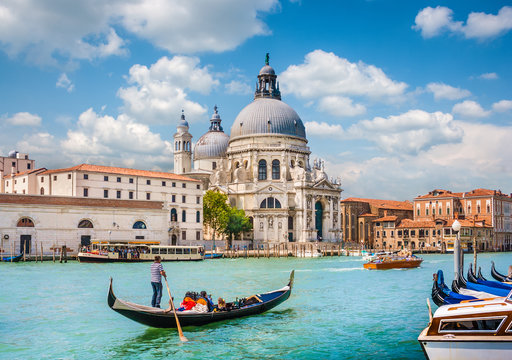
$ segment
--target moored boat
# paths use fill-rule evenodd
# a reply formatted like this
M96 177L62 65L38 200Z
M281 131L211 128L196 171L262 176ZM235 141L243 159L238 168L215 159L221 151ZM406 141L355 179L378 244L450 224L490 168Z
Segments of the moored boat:
M205 259L219 259L223 257L224 256L223 253L205 253L204 258Z
M419 267L423 259L422 259L413 255L408 257L392 256L388 256L380 257L376 259L364 264L364 268L372 270L373 269L380 270L400 268L414 268Z
M512 282L512 277L507 276L500 273L495 269L495 266L494 261L491 261L492 266L491 267L491 274L493 278L501 282Z
M248 305L244 305L244 298L238 301L238 306L234 303L226 303L232 305L230 311L212 311L201 313L193 311L176 311L176 314L182 327L187 326L199 326L219 321L259 314L267 311L277 306L288 299L292 290L294 279L294 271L292 271L287 285L280 289L255 295L259 301ZM169 311L133 303L119 299L114 295L111 277L108 295L108 304L111 309L132 320L151 327L162 328L177 328L176 321L172 311ZM250 296L245 299L254 298L254 296Z
M434 315L430 314L431 319L429 324L421 333L418 338L425 355L427 359L463 359L467 360L478 359L494 360L499 359L509 359L512 352L512 291L507 297L493 298L485 300L469 300L453 305L445 305L438 308Z
M23 253L18 255L12 256L2 257L1 260L5 262L18 262L22 259L23 255Z
M104 242L98 241L92 243L91 248L82 250L77 255L79 262L92 262L96 263L113 262L133 262L154 261L155 255L159 255L162 261L199 261L204 259L204 248L201 246L186 246L160 245L159 242Z

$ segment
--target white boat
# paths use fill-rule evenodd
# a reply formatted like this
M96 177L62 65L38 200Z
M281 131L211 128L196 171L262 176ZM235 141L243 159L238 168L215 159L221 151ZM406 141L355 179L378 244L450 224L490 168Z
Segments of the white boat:
M512 358L512 290L508 296L481 300L479 299L464 301L458 304L440 306L432 317L430 313L431 320L427 328L423 330L418 339L427 359L435 360L440 359L459 359L470 360L475 359L495 360Z
M154 261L155 256L159 255L162 261L192 261L203 260L204 256L204 248L201 246L178 246L162 245L158 242L139 241L123 242L93 241L89 247L83 249L79 252L77 257L80 262L131 262Z
M302 253L299 252L297 256L298 257L313 258L322 257L323 255L320 249L313 249L313 251L309 250L306 250Z

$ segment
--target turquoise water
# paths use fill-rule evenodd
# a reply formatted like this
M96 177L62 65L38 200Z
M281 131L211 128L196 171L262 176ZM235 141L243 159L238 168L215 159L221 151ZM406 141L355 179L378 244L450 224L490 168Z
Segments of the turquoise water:
M109 277L113 277L115 294L122 299L149 305L152 291L149 281L149 263L130 264L36 263L0 264L0 359L151 359L155 358L184 359L198 358L215 359L221 358L252 359L270 358L279 359L358 359L370 357L392 359L422 359L423 355L416 338L429 321L425 298L430 297L432 274L439 269L444 270L447 283L451 282L453 275L452 255L425 255L420 269L376 271L363 270L363 260L355 257L327 257L315 259L232 259L210 260L197 263L163 263L170 280L172 295L180 299L187 290L206 290L216 298L221 295L227 299L280 288L287 283L290 270L295 269L295 285L290 299L271 311L257 316L232 320L201 327L185 327L184 332L189 342L181 343L175 330L148 328L125 318L108 308L106 301ZM500 272L506 272L512 260L509 254L478 254L484 276L490 278L490 262L493 258ZM472 255L466 255L466 265L472 260ZM169 300L164 290L163 304Z

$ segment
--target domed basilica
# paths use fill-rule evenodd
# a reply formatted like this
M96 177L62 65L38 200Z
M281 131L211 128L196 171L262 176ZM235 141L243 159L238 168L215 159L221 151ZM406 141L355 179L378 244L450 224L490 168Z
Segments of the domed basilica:
M264 243L320 241L341 241L339 204L341 192L340 180L329 179L324 169L324 161L316 160L310 165L310 151L304 125L296 111L282 101L275 71L269 64L267 53L265 66L260 70L253 101L240 111L231 128L230 135L224 133L217 107L215 106L209 129L197 142L192 152L191 147L192 135L188 132L189 128L183 113L174 138L174 171L178 174L183 174L203 180L205 188L226 193L232 206L243 209L253 224L253 245Z

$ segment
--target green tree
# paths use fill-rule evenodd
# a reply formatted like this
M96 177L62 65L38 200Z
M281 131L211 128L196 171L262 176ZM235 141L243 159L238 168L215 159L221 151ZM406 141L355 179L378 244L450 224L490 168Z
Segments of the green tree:
M240 233L250 231L252 230L252 225L249 219L245 214L244 209L238 209L235 207L230 207L228 215L227 223L224 230L224 234L227 235L227 246L229 246L231 241L233 237L237 238L240 234Z
M227 203L228 199L227 195L221 193L208 190L203 197L203 215L204 223L213 230L212 238L214 248L215 246L215 236L219 233L224 233L229 217L230 211L230 207Z

